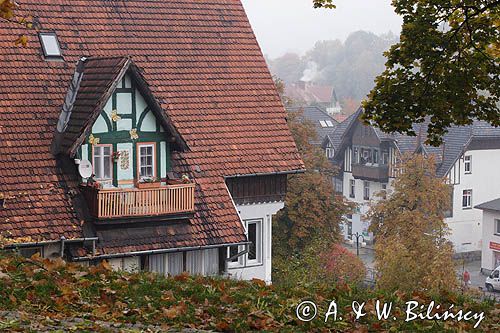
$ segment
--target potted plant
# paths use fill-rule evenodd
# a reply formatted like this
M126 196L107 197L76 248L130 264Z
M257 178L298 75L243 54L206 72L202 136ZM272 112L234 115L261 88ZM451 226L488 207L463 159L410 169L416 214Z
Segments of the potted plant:
M141 178L139 182L136 183L137 188L142 189L146 189L159 188L161 185L161 181L158 179L154 177L144 177L146 178Z
M116 162L119 160L121 153L119 151L115 151L114 153L113 151L112 158L115 163Z

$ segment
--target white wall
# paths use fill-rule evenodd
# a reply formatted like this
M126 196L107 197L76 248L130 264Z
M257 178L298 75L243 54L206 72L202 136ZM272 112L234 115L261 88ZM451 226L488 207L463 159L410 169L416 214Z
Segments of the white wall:
M500 258L500 251L496 251L490 248L490 242L492 242L500 244L500 235L495 235L494 224L495 219L500 220L500 212L483 211L482 228L482 247L481 264L481 268L490 271L495 269L500 263L497 263L497 258Z
M453 242L456 252L480 251L482 247L481 237L482 239L482 211L474 208L470 209L462 209L462 196L463 190L472 189L472 207L488 201L494 200L500 196L500 150L476 150L467 152L463 155L472 155L472 172L469 174L465 174L463 160L459 159L455 165L460 171L460 184L454 185L453 206L453 216L445 220L448 224L451 230L450 240Z
M366 232L370 224L369 221L364 221L362 217L364 215L369 211L369 204L371 200L375 201L381 198L375 195L381 191L382 191L382 185L386 183L368 181L370 184L370 200L367 200L364 200L364 181L359 179L354 179L351 172L344 172L343 187L343 195L350 201L357 203L359 206L358 212L353 214L351 219L352 225L352 233L354 234L357 232L365 237L365 240L373 240L373 234ZM355 198L350 198L350 180L355 180ZM347 232L347 226L344 226L344 237L349 239ZM391 191L390 180L386 190Z
M263 242L262 247L262 263L258 264L249 264L247 260L247 255L243 256L238 263L229 263L228 270L230 276L238 279L249 280L256 278L264 281L269 285L272 281L271 273L272 269L272 216L285 206L282 202L277 202L275 203L240 205L236 206L242 221L262 219L262 238ZM240 250L244 250L242 246Z

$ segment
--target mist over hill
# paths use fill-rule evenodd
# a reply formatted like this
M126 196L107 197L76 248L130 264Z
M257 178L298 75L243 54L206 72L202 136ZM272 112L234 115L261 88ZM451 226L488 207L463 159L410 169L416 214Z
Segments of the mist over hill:
M391 33L380 35L364 31L357 31L349 35L345 42L338 40L330 40L318 41L313 48L306 52L303 56L293 53L289 53L274 59L267 59L272 74L283 80L285 84L290 85L302 80L302 81L333 86L343 108L348 112L357 107L360 101L365 98L374 85L374 79L384 70L385 60L383 53L398 41L398 36Z

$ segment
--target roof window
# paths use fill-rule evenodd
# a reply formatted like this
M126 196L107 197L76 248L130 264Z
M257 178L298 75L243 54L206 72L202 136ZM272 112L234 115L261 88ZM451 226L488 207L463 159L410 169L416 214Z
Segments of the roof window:
M332 121L328 120L327 119L326 123L328 126L329 127L334 127L334 123L333 125Z
M322 120L320 122L321 127L328 127L326 122Z
M62 56L61 50L59 44L56 33L50 32L48 33L40 33L39 36L41 44L43 49L44 55L47 58L61 58Z

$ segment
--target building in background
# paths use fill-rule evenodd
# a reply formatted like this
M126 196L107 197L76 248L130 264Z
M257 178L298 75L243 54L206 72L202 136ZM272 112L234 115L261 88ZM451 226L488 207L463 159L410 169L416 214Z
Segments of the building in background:
M364 235L366 239L373 240L373 235L367 232L370 222L362 218L368 210L370 201L377 200L376 193L385 193L390 196L396 172L395 168L401 155L405 153L420 153L428 156L432 155L436 160L436 176L444 178L450 186L450 195L452 195L452 208L447 214L446 221L451 231L450 239L458 253L479 253L482 246L482 222L481 211L473 207L477 204L498 198L500 183L500 173L496 170L500 164L500 128L495 128L484 122L478 120L469 126L459 127L452 127L444 137L444 143L439 147L432 147L425 144L427 128L425 123L416 125L414 129L418 136L413 137L399 134L387 134L374 127L365 125L358 119L363 111L361 109L337 126L333 132L325 137L323 144L324 150L333 147L334 151L333 163L339 166L341 171L335 180L335 188L350 200L359 204L358 211L350 216L348 225L344 229L345 237L349 237L354 233L358 232Z
M481 265L481 270L488 274L500 265L500 198L486 202L474 207L483 211L482 224L482 242Z
M290 112L298 113L298 121L307 121L314 125L317 134L317 138L311 143L317 146L321 146L323 141L325 137L335 129L338 124L338 122L321 108L317 106L297 106L293 107L287 107L287 111Z
M64 256L67 260L92 264L106 259L117 269L140 269L175 275L185 270L196 275L226 274L245 279L257 278L271 283L271 223L273 215L282 207L288 174L301 172L304 167L286 123L286 115L265 62L240 2L186 1L155 1L154 11L142 1L113 2L100 0L91 3L70 1L29 0L24 2L17 15L37 17L41 29L24 31L16 23L0 22L0 56L2 60L0 136L0 175L0 232L10 246L27 256L37 252L46 257ZM15 46L10 37L28 34L29 43L24 49Z

